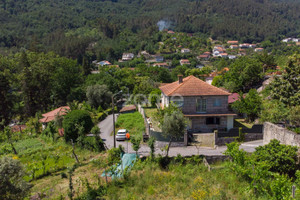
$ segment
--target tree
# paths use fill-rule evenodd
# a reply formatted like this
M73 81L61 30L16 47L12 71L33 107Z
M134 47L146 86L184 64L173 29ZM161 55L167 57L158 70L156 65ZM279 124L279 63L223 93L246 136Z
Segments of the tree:
M97 108L100 106L102 107L100 108L106 109L109 105L111 101L112 93L111 93L106 85L101 85L97 84L95 85L94 85L87 87L86 94L87 100L88 98L88 103L95 108Z
M156 141L154 137L150 137L148 141L147 142L148 145L150 149L150 155L152 159L154 157L155 149L155 143Z
M169 150L170 147L173 140L175 139L179 139L183 136L187 125L187 121L183 114L179 111L176 111L170 114L165 114L164 119L162 126L162 131L164 135L170 138L166 156L168 156Z
M263 72L264 72L269 69L274 69L276 68L276 64L274 56L270 54L270 55L266 52L262 53L264 54L259 54L257 57L258 60L262 63L263 67Z
M1 68L0 71L0 109L0 122L4 120L4 124L2 125L6 125L9 123L11 115L10 116L12 105L12 100L11 96L9 80L8 79L4 72L1 71ZM0 129L4 128L5 127L0 124Z
M83 110L73 110L66 115L63 122L64 134L65 141L70 141L71 139L74 141L76 141L79 136L79 127L83 127L83 133L86 134L92 129L93 125L92 119L91 118L88 112Z
M157 103L159 103L160 98L161 94L161 90L157 89L154 89L150 94L150 99L152 108L153 107L155 107Z
M271 90L271 96L273 99L277 99L283 103L288 106L295 106L300 105L300 83L299 79L300 69L300 54L297 54L289 58L289 60L288 64L285 68L285 70L281 77L276 77L274 81L270 84Z
M7 126L8 127L5 127L2 134L3 134L2 138L11 145L11 147L15 155L19 154L18 153L14 146L13 142L14 142L13 134L12 133L11 128Z
M291 125L293 126L300 127L300 105L292 107L290 109L290 114L288 118L290 122Z
M269 121L267 122L277 123L286 122L288 118L289 113L289 109L281 102L277 100L265 100L262 105L262 108L260 116L260 121L264 122Z
M253 155L254 157L255 162L263 162L268 163L268 165L270 169L269 170L273 172L277 172L281 174L287 174L290 176L294 176L296 172L296 171L300 169L300 166L298 162L297 154L298 148L293 146L287 145L282 145L279 141L274 139L275 140L271 140L269 144L262 146L257 147L256 150Z
M25 198L29 193L30 191L31 185L28 183L23 179L25 175L25 171L23 167L19 161L8 157L2 157L0 160L0 195L1 199L10 200L21 200Z
M262 80L263 74L263 69L262 65L258 60L251 58L245 57L241 57L234 62L229 66L230 70L226 73L225 73L223 77L225 82L224 85L225 86L233 92L241 91L245 92L259 84Z
M133 150L136 151L136 155L138 155L138 151L140 147L141 139L140 137L134 136L136 137L132 137L130 140L132 144Z
M262 107L261 106L262 102L261 98L255 89L251 89L248 94L244 97L242 93L240 93L240 95L239 100L234 102L232 105L233 108L237 110L241 113L243 113L247 114L247 119L251 121L254 121L258 116L260 112Z

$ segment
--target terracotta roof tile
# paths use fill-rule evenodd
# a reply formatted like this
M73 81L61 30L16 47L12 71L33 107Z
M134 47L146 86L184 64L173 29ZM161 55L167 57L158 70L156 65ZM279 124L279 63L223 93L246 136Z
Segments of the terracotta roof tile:
M62 106L64 107L60 107L54 110L47 113L41 115L45 118L40 119L39 121L42 123L46 123L54 120L56 115L58 114L59 115L66 115L67 111L71 110L70 109L70 107L68 106Z
M136 106L134 105L128 105L124 107L120 110L120 113L132 111L135 111L136 110Z
M191 75L183 79L183 82L179 84L179 82L177 81L160 87L160 89L165 95L170 96L182 95L183 96L204 96L225 95L227 96L231 94L227 92L226 92L221 89L211 85Z

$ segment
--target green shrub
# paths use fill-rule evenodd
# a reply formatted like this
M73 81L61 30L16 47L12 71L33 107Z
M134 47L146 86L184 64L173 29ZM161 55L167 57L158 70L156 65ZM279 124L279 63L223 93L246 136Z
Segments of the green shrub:
M120 144L119 148L113 148L108 151L108 165L112 165L120 162L121 158L124 153L124 149Z
M24 181L23 177L25 176L25 172L23 168L23 167L19 161L8 157L4 157L0 159L0 195L1 199L12 200L24 199L26 197L30 190L30 184L25 181Z
M300 166L298 162L297 155L298 148L293 146L287 145L283 145L277 140L271 140L269 144L262 146L256 148L256 150L253 155L255 160L255 162L266 162L270 168L270 171L275 172L277 172L281 174L287 174L292 177L293 176L295 176L295 172L299 169L300 169Z
M163 156L159 155L159 157L157 159L159 165L161 169L168 169L168 167L171 161L171 158L167 156Z
M85 137L83 140L83 146L84 148L89 150L92 151L100 152L104 150L105 149L104 147L104 143L100 137L98 136L95 136L91 137Z
M79 126L82 126L84 129L84 134L89 133L93 126L93 123L91 118L88 112L83 110L74 110L72 111L66 115L63 122L64 134L65 141L70 141L71 139L75 142L79 135L78 131Z

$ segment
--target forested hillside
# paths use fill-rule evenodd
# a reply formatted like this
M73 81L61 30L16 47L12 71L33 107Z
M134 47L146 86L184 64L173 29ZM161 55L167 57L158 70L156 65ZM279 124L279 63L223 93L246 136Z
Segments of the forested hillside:
M50 46L55 46L66 34L69 31L78 31L80 27L79 33L89 38L100 37L99 32L111 38L115 36L125 28L134 33L149 30L158 29L156 24L160 20L164 20L170 24L172 29L183 32L200 32L219 39L225 38L238 39L245 42L260 41L268 39L277 39L284 36L295 36L299 35L300 29L300 2L295 0L211 0L114 0L110 1L86 0L69 0L65 1L51 0L25 0L21 1L13 0L0 0L0 47L28 47L33 46L41 48L40 50L53 50ZM97 30L93 32L93 27Z

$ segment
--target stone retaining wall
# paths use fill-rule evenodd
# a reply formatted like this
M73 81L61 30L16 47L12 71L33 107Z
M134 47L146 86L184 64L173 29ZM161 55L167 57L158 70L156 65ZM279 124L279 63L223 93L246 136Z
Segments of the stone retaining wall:
M269 143L271 141L269 140L275 139L279 140L281 144L296 146L300 147L300 134L297 134L285 128L279 126L275 124L269 122L265 122L264 124L263 133L263 143L264 145Z
M216 137L216 145L220 146L224 146L225 145L228 143L234 142L237 138L238 137ZM262 140L263 138L263 134L259 133L249 133L245 135L245 139L244 142L246 142L258 140Z

